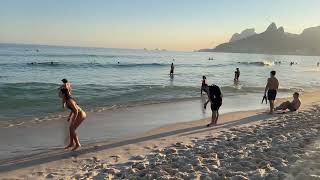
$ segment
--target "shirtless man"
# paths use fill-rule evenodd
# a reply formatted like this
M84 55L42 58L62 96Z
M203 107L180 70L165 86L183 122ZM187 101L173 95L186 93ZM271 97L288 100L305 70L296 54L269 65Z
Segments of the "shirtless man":
M174 74L174 67L175 69L173 62L171 65L170 72L170 76L173 76Z
M274 76L276 75L276 71L271 71L270 74L271 77L269 78L268 79L264 94L265 97L266 95L269 101L270 107L270 114L272 114L274 110L274 102L276 98L277 92L279 85L278 79Z
M292 112L296 111L300 108L301 104L301 102L299 98L299 93L297 92L296 91L293 95L293 100L292 102L288 101L285 102L280 105L279 107L275 108L276 112L278 110L282 110L284 111L288 109L288 110Z
M239 68L236 68L234 79L234 81L239 81L240 73L240 72Z

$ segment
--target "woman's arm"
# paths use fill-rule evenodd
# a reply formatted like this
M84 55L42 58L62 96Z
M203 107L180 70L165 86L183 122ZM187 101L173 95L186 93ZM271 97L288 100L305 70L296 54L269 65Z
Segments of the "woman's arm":
M69 122L73 115L73 111L71 111L68 117L67 121Z
M264 95L266 95L268 90L269 90L270 80L270 78L269 78L266 85Z
M64 98L62 98L62 108L64 109L66 105L66 102Z
M71 85L72 84L68 83L67 88L69 92L70 96L71 95L72 89Z

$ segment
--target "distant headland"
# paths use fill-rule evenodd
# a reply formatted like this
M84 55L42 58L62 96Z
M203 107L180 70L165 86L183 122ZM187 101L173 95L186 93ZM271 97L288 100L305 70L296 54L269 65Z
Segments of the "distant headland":
M202 49L198 51L203 52L218 52L241 53L269 54L298 55L309 55L320 56L320 26L308 28L304 30L301 34L294 34L285 32L283 27L277 28L276 23L271 23L265 31L261 33L257 34L254 29L246 29L240 33L235 33L231 38L229 42L221 44L212 49Z

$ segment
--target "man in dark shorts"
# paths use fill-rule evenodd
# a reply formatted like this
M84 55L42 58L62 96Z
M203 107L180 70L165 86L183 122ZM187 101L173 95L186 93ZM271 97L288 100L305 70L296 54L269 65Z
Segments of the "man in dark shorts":
M219 117L219 108L221 107L222 103L222 98L223 96L219 87L218 86L213 84L214 85L208 86L208 97L209 101L204 104L204 107L205 109L207 104L210 100L211 104L212 116L211 123L206 126L209 127L212 125L216 125Z
M234 79L234 81L239 81L240 73L240 72L239 68L236 68Z
M278 80L275 76L276 75L276 71L271 71L270 74L270 78L268 78L267 84L265 89L264 96L268 96L267 97L269 101L270 107L270 114L273 114L274 108L274 102L276 98L279 85L279 81Z
M173 62L171 65L170 72L170 76L173 76L174 74L174 67L175 69Z

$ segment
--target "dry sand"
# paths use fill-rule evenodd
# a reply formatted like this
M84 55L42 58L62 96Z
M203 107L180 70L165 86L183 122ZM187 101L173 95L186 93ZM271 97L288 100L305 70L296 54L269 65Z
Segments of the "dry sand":
M44 153L0 161L0 179L66 179L70 178L79 179L107 179L111 176L115 179L231 179L320 179L319 140L319 125L320 107L318 103L320 99L320 92L306 93L306 94L302 97L303 107L299 112L271 115L266 114L264 110L230 113L224 115L220 118L218 126L209 128L204 127L208 119L170 125L153 130L142 136L116 142L94 144L83 148L76 152L68 152L61 149L54 149Z

